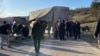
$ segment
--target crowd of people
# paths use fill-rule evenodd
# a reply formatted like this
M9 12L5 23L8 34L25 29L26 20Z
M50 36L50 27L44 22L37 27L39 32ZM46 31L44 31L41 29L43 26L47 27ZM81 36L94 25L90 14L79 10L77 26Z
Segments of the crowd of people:
M11 28L10 28L12 33L17 35L21 35L25 38L26 37L28 37L29 31L29 27L26 25L22 23L17 24L16 22L13 22L13 24L11 24ZM23 38L22 37L22 39L23 39Z
M60 39L62 41L66 40L66 37L64 36L67 36L67 38L72 37L74 37L75 40L81 39L81 35L80 37L81 33L81 29L80 24L78 21L74 20L75 21L67 20L60 20L60 19L56 21L54 29L55 29L54 32L54 38L56 39ZM0 48L3 49L3 44L5 39L7 43L8 48L9 47L11 47L10 41L10 37L9 34L13 34L14 35L15 34L20 35L21 34L23 36L22 39L26 37L28 37L29 31L28 25L27 27L25 24L19 23L21 24L16 24L15 20L13 23L9 24L5 21L3 21L3 25L0 26L0 41L1 39L0 44ZM41 39L45 39L44 38L43 34L45 33L45 29L46 29L48 23L46 21L38 20L33 20L28 23L31 23L33 21L35 21L34 25L33 23L32 33L31 31L32 38L34 41L35 51L38 56L38 54L40 49L40 45ZM94 37L97 37L98 41L98 45L100 46L100 20L99 20L97 25Z
M15 21L10 24L6 22L8 21L3 21L3 25L0 26L0 48L3 49L3 44L6 39L7 45L9 47L11 47L10 40L12 36L16 41L18 38L22 39L26 39L24 38L28 37L29 30L27 26L26 25L21 23L22 24L16 24L16 22ZM21 37L19 37L20 34ZM15 35L16 35L16 36L15 37Z
M67 38L69 37L73 37L73 35L75 40L80 39L82 39L80 37L81 31L80 27L80 23L77 21L63 20L58 20L55 25L55 31L54 35L55 39L65 40L66 39L65 36L66 34Z
M21 24L17 24L14 20L14 22L10 24L7 23L7 21L3 21L3 25L0 26L0 48L3 49L4 49L3 46L5 40L7 44L8 49L9 48L11 48L11 46L10 39L12 34L14 38L16 36L13 35L18 35L18 37L15 38L17 41L18 38L25 39L27 36L28 38L29 32L29 27L24 24L20 23ZM38 55L40 48L40 43L41 39L44 39L43 34L45 33L45 29L47 26L47 22L45 21L37 21L35 20L36 21L33 25L31 34L32 36L33 41L34 40L35 51ZM30 24L32 21L29 21ZM19 37L20 34L22 36ZM33 20L33 21L34 21L34 20Z

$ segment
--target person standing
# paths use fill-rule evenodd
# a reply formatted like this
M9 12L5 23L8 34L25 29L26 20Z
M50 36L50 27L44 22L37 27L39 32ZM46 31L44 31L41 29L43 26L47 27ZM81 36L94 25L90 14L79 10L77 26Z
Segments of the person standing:
M73 31L75 39L75 40L80 39L81 39L80 36L81 33L80 28L80 23L76 21L75 21L73 26L74 30L73 28L74 31Z
M18 27L18 34L22 34L22 30L23 26L21 22L20 25L19 23L17 29Z
M43 40L43 36L46 26L47 23L44 21L39 21L37 20L34 24L32 30L32 34L31 32L32 36L32 37L34 41L35 51L37 56L38 56L38 55L40 48L40 43L42 38Z
M23 37L28 38L29 31L28 27L24 24L23 23L22 32Z
M1 26L0 27L0 37L1 39L0 48L3 49L3 44L5 39L6 40L8 48L12 47L10 46L9 35L10 29L10 25L5 22L7 21L3 21L3 25Z
M70 31L71 25L69 21L67 19L66 26L66 32L68 38L71 34L70 33Z
M67 37L72 37L73 35L73 22L70 20L68 20L66 24L66 27Z
M15 20L12 24L12 32L15 34L19 33L18 32L18 28Z
M56 24L55 25L55 30L54 37L55 39L59 39L59 35L58 37L59 34L59 30L58 29L60 24L60 20L57 20Z
M60 40L65 40L64 35L65 37L65 21L64 20L60 23L59 28L59 34Z
M98 44L99 49L100 47L100 20L99 18L97 25L95 33L94 38L97 38Z

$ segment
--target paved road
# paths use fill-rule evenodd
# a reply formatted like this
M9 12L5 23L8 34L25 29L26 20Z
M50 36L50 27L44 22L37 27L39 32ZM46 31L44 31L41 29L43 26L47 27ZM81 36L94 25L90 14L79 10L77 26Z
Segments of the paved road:
M4 45L4 50L0 50L0 56L24 56L28 54L31 48L32 50L33 46L33 41L29 40L25 41L20 41L13 43L12 44L12 48L8 48L5 46ZM5 44L6 44L6 43L5 42Z
M63 41L55 40L51 40L45 39L47 40L42 41L41 46L41 48L39 56L100 56L100 50L97 49L93 47L88 43L84 41L80 40L74 41L76 40L69 40ZM2 55L9 56L35 56L35 54L33 46L33 41L25 41L21 43L17 43L15 46L15 43L12 47L14 48L10 49L5 47L5 50L0 50L0 56Z
M59 41L60 40L47 40L43 42L42 41L41 47L42 45L40 52L42 52L38 55L41 56L100 56L100 54L99 50L98 50L90 45L90 44L84 41L80 40L74 41L76 40ZM32 53L29 53L31 54L26 56L35 56L34 51L33 49Z

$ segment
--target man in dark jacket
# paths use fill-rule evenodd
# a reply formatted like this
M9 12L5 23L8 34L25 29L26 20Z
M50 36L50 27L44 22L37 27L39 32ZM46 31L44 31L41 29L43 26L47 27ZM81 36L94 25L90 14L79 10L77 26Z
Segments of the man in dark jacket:
M64 35L65 37L65 21L64 20L60 23L59 28L59 34L60 40L65 40Z
M71 25L70 21L67 20L66 25L66 29L67 37L71 36Z
M17 28L18 28L18 34L22 34L22 31L23 25L24 24L20 23Z
M46 26L47 23L44 21L36 21L33 26L32 31L32 37L34 41L35 51L37 56L38 56L38 55L40 48L40 42L42 38L43 40L43 36Z
M59 33L59 29L58 29L60 24L60 20L57 20L56 25L55 23L55 28L54 35L55 39L59 39L59 35L58 37Z
M9 36L10 35L8 35L10 31L9 32L10 28L10 25L5 23L7 22L5 21L3 21L3 25L1 26L0 27L0 37L1 39L0 48L3 49L3 44L5 39L7 43L7 46L10 47Z
M18 33L18 28L16 22L14 21L12 25L12 32L15 33L13 34Z
M72 21L68 21L66 24L66 25L67 37L72 37L73 35L73 22Z
M73 26L74 26L73 29L74 27L74 32L75 40L80 39L81 39L80 36L81 33L80 28L80 23L76 21Z
M22 30L22 35L27 38L29 33L29 30L28 25L27 27L24 23L22 28L21 32Z
M100 49L100 20L99 18L97 25L95 33L95 36L93 37L96 37L98 41L98 46Z

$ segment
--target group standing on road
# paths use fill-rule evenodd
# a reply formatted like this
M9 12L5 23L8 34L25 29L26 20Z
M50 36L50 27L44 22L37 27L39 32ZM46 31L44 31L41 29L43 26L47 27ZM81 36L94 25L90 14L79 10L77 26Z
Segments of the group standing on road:
M3 25L0 26L0 48L3 49L3 44L5 40L7 42L7 46L10 47L11 47L10 40L11 37L15 38L16 41L18 38L25 39L27 37L28 37L29 30L27 26L24 24L18 25L18 23L17 25L15 21L10 24L6 22L8 21L3 21ZM14 37L15 33L17 35L21 35L21 37L17 36L18 37Z
M76 21L67 20L63 20L59 19L55 24L54 37L56 39L60 39L62 41L66 40L66 36L68 38L74 37L75 40L81 39L81 35L80 37L81 33L81 27L79 22L75 20ZM12 47L11 46L10 42L10 38L9 34L11 33L16 34L21 34L25 37L23 38L28 37L29 32L29 28L24 24L20 23L21 24L16 24L15 20L12 24L9 24L5 21L3 21L3 25L0 26L0 41L1 39L0 44L0 48L3 49L3 44L5 40L6 40L8 48ZM47 24L49 22L47 22L43 20L33 20L29 22L35 21L35 24L34 22L31 34L34 41L34 45L36 54L38 56L38 52L39 54L41 40L44 39L44 35L43 35L45 32L45 28L46 30ZM98 20L98 21L95 33L95 37L97 37L99 48L100 46L100 20Z
M81 34L81 30L80 23L78 21L74 21L66 20L67 21L63 20L58 20L60 21L57 21L55 28L55 34L54 35L55 39L65 40L66 39L65 36L67 36L67 38L75 36L74 37L75 40L80 39L81 39L80 34Z
M80 39L80 23L76 21L74 22L70 21L66 22L65 20L59 20L61 19L57 20L56 24L55 25L55 30L54 34L55 32L54 37L56 39L61 39L59 40L63 41L65 40L65 36L67 32L67 35L71 37L71 36L75 36L75 40ZM42 39L44 39L43 33L44 35L45 31L45 30L47 26L47 22L42 20L33 20L30 22L35 21L34 25L33 23L32 33L31 34L34 41L34 46L36 54L38 56L38 55L40 48L40 43ZM71 28L69 28L70 25Z

